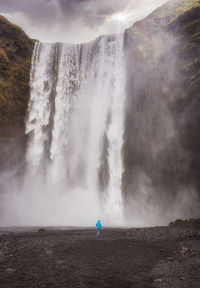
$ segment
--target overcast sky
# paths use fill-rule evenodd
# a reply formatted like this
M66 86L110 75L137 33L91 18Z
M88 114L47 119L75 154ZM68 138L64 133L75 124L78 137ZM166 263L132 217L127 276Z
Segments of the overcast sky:
M0 0L0 14L4 15L10 21L22 27L29 36L44 42L54 42L58 41L78 43L87 42L92 40L102 34L115 33L119 31L119 28L124 29L130 26L138 20L143 18L152 12L152 11L166 2L166 0Z

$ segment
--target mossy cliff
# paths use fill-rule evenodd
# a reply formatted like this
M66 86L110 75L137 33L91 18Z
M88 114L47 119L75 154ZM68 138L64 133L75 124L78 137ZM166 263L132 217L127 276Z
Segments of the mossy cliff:
M2 16L0 16L0 146L1 166L11 157L9 148L12 146L12 155L17 150L19 145L24 143L24 123L29 95L29 78L31 63L31 58L34 45L34 41L29 38L20 27L9 22ZM18 161L13 156L14 161Z
M128 58L128 83L127 87L128 95L128 100L124 154L125 158L124 189L130 193L139 190L140 196L146 198L147 204L157 198L158 203L170 200L169 194L173 203L175 195L180 195L178 202L188 198L183 195L189 195L188 200L200 192L200 115L199 111L200 105L200 0L172 0L155 11L145 19L134 24L131 28L126 30L125 36ZM143 192L148 190L148 196L141 192L141 182L143 186ZM156 192L159 197L154 197Z

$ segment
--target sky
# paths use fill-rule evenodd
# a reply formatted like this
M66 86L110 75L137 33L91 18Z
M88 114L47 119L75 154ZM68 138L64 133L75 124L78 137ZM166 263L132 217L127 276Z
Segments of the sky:
M0 14L5 16L10 21L22 27L27 34L32 38L37 39L43 42L57 42L80 43L88 42L103 34L115 33L120 32L131 26L137 21L145 17L157 8L166 2L166 0L0 0Z

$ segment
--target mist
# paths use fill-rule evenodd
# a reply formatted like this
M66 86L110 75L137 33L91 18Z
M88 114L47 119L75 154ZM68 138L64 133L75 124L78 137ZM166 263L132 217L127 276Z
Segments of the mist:
M191 136L184 133L187 114L179 116L180 111L179 101L185 97L186 93L184 84L186 80L181 71L179 50L181 45L183 45L183 38L178 38L168 31L159 28L153 37L140 38L137 33L137 28L136 26L132 34L127 30L127 46L132 48L127 48L127 94L126 121L124 149L124 158L125 168L123 176L123 190L126 208L124 209L128 222L134 225L144 226L149 225L165 225L176 219L187 219L193 217L198 217L200 209L198 187L196 181L189 178L191 167L191 153L184 144L184 139ZM142 23L138 23L138 29L141 29ZM149 30L155 28L150 26Z

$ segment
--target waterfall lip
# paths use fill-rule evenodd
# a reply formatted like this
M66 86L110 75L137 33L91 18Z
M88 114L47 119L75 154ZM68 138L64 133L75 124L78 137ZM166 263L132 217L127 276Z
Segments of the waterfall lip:
M62 44L72 46L77 46L84 45L82 46L89 45L102 39L102 38L106 38L109 39L109 38L123 35L125 38L125 31L122 33L115 33L107 34L103 34L91 40L86 42L81 42L83 43L79 42L75 43L71 42L64 42L60 41L54 42L43 42L39 41L35 43L37 44L38 43L48 44L46 45L58 44Z

